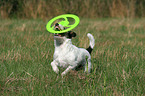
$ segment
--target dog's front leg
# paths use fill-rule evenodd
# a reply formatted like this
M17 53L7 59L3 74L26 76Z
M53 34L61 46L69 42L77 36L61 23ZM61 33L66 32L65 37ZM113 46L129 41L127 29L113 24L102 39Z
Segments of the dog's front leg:
M59 64L55 61L54 61L52 62L51 63L52 68L54 71L55 72L58 74L59 72L59 70L57 66Z
M72 69L76 66L68 66L68 67L64 72L63 71L61 75L62 77Z

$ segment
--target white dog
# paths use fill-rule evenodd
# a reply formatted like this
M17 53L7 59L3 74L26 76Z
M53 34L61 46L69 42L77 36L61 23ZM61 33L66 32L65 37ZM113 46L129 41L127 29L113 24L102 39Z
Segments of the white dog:
M61 76L63 76L67 73L72 69L74 69L81 65L85 67L85 73L87 70L89 74L91 70L91 51L92 51L95 44L95 41L93 36L89 33L86 35L89 37L90 43L89 47L87 49L81 48L79 48L73 45L71 41L72 38L76 36L76 33L71 31L68 31L70 32L55 34L54 36L54 40L55 50L53 60L51 63L52 69L53 67L54 72L59 73L58 65L59 67L63 67L67 69L65 71L61 73ZM58 30L62 30L65 29L63 26L57 23L56 23L54 28L58 31ZM86 65L86 64L88 63L88 69Z

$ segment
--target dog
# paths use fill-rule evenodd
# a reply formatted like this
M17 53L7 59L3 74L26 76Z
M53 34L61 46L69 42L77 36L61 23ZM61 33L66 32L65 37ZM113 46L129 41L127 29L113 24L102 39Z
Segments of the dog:
M76 33L71 31L68 32L55 34L54 35L54 43L55 49L53 57L53 62L52 60L51 64L53 71L57 73L58 75L59 71L58 66L61 67L65 68L67 69L63 72L61 74L62 77L67 74L70 70L75 69L79 66L81 65L81 66L85 67L85 72L86 72L90 73L91 71L91 53L95 44L95 40L93 36L89 33L86 35L89 37L90 43L89 47L87 49L81 48L79 48L72 44L71 39L75 37L76 37ZM57 23L54 25L54 29L58 31L64 30L66 28L61 25ZM86 64L88 63L88 69L86 65Z

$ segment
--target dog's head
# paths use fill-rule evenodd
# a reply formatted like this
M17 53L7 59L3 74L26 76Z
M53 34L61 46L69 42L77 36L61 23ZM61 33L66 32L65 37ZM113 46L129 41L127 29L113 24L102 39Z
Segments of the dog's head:
M71 38L76 37L76 33L71 31L67 31L69 32L61 33L55 33L54 36L59 37L64 37L69 39L73 39ZM65 30L66 28L60 24L56 23L54 26L55 30L58 31Z
M62 44L66 41L70 40L74 37L76 37L76 33L71 31L67 31L69 32L61 33L56 33L54 34L55 44L56 46L60 46ZM57 23L54 25L54 29L57 31L65 30L66 28L60 24Z

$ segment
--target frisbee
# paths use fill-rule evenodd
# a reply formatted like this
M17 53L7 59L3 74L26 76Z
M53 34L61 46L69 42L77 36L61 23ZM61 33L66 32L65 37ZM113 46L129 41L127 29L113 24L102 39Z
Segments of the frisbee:
M67 32L73 29L78 25L80 21L79 17L73 14L62 14L64 15L60 15L51 19L47 24L46 27L47 31L51 32L52 33L62 33ZM57 20L60 19L65 19L57 23L60 24L65 27L66 27L68 28L60 31L58 31L54 30L54 26L52 26L53 23ZM69 25L70 23L68 19L69 18L74 19L74 24Z

